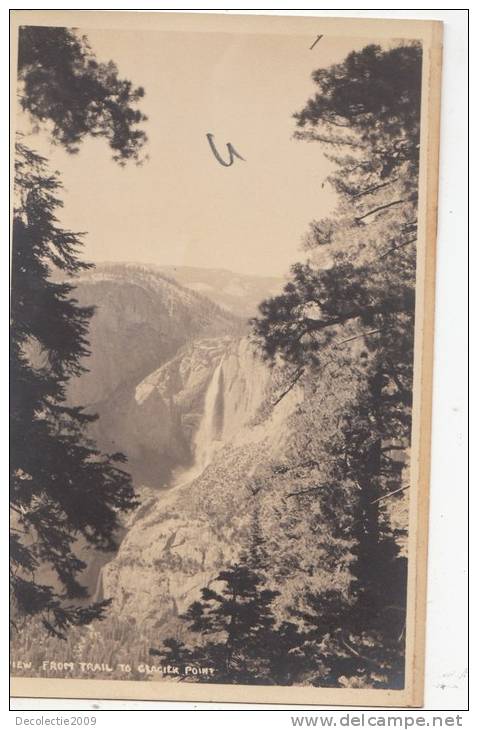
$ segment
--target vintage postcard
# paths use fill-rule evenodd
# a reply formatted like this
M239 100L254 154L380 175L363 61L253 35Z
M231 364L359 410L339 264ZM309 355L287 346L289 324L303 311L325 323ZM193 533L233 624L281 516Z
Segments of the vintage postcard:
M419 706L423 700L426 569L436 215L442 26L440 22L168 13L27 10L12 12L12 192L11 297L12 330L11 475L11 667L13 696L398 706Z

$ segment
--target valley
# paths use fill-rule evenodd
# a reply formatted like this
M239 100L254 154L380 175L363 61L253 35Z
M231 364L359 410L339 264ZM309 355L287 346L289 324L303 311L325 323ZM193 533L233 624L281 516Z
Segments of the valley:
M247 543L252 515L258 503L260 473L288 446L287 420L301 398L300 388L288 395L273 412L264 415L273 393L273 370L265 364L247 333L246 317L240 318L221 309L218 305L145 267L107 265L98 267L78 281L78 293L81 303L98 302L90 328L93 356L88 360L89 372L72 383L70 399L90 403L90 410L99 413L99 418L91 427L91 434L104 451L124 451L128 460L126 467L132 475L142 505L126 518L117 555L100 554L90 549L81 550L81 557L87 564L82 581L96 601L112 597L112 611L123 618L133 618L152 628L163 627L164 632L175 628L178 617L225 565L238 558Z

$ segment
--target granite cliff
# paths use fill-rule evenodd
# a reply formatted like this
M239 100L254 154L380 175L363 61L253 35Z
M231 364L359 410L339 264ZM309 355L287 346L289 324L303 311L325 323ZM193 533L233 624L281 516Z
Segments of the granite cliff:
M110 365L114 369L115 388L99 387L103 397L92 406L101 414L91 433L102 449L124 451L142 505L125 519L119 549L115 555L81 554L88 566L82 579L95 599L112 598L111 612L123 620L133 620L160 639L182 629L179 616L229 563L236 561L249 544L253 517L258 517L268 543L271 567L270 584L280 589L282 609L295 604L306 586L346 585L347 577L334 573L334 567L321 560L315 530L321 519L312 509L306 514L287 493L291 490L290 474L284 469L298 428L297 415L305 396L300 384L277 399L281 369L267 367L238 320L198 295L146 271L114 269L98 271L80 284L82 296L98 285L98 302L93 347L98 359L92 363L92 372L106 374ZM163 341L163 330L153 337L151 312L163 312L171 339ZM85 375L77 385L77 392L84 393L90 386ZM122 319L131 323L129 341L121 331ZM109 365L101 361L105 352Z

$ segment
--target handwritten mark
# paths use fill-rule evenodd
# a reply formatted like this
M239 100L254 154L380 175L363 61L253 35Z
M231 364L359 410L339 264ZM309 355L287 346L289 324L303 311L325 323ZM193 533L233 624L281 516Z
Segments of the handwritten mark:
M209 144L214 155L218 162L222 165L228 167L232 165L234 161L234 156L243 161L246 161L234 148L229 141L226 146L229 154L229 162L227 162L222 158L217 149L214 142L214 135L209 132L206 136L208 140Z
M309 50L312 50L315 46L321 39L323 36L323 34L319 35L318 35L316 39L312 45Z

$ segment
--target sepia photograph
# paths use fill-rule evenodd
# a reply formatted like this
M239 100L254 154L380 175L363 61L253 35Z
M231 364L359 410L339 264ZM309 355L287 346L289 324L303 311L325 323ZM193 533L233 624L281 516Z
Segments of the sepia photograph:
M10 628L13 696L272 702L420 706L423 700L426 567L441 43L441 22L60 11L15 11L12 16L13 133L12 138L11 303Z

